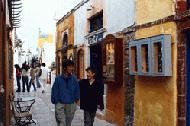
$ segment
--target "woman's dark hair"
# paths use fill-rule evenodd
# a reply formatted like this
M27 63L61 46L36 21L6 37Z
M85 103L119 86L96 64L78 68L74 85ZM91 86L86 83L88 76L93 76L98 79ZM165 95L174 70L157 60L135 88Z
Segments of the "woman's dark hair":
M68 68L66 67L71 65L74 66L74 62L72 60L68 60L68 59L64 61L63 64L63 68L65 69Z
M29 68L27 64L25 63L22 64L22 69L25 69L27 72Z
M17 64L14 65L16 69L20 69L19 65Z

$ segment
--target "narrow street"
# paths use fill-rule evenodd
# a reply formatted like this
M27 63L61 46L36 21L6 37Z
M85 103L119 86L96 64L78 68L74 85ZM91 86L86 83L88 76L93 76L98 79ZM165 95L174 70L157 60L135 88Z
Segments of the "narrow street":
M21 126L36 122L37 123L28 126L57 126L57 123L70 123L72 119L72 126L83 126L95 124L93 126L190 126L190 0L0 0L0 126L17 126ZM77 111L75 104L64 105L56 103L73 103L79 100L81 104L77 106ZM56 82L51 93L51 87L55 78L57 76ZM39 80L42 83L49 83L44 86L39 84ZM100 109L95 114L96 108ZM70 118L65 118L64 112L68 117ZM83 112L80 108L88 111ZM53 104L51 103L51 94Z
M50 96L51 98L51 89L50 85L47 85L46 87L46 91L43 95L40 89L38 87L37 92L35 92L33 91L29 93L28 92L22 93L16 93L14 94L18 97L31 97L35 98L35 102L33 106L32 107L33 118L36 122L37 120L37 126L55 126L57 125L55 120L54 111L54 106L55 105L51 104ZM78 107L76 112L75 115L74 119L72 123L72 126L83 126L83 111ZM109 123L104 120L99 120L101 119L96 118L94 124L94 126L116 126L114 125Z

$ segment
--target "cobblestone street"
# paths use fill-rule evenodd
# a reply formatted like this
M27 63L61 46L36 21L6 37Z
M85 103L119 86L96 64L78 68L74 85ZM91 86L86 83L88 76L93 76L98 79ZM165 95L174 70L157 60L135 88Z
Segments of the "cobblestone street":
M41 92L41 89L38 88L37 92L33 92L33 91L29 93L28 92L22 93L14 93L18 96L24 97L28 96L33 97L35 98L35 102L33 106L32 107L33 119L37 121L37 126L56 126L56 123L54 113L54 106L55 105L51 104L50 98L51 94L50 90L51 88L49 84L47 87L46 85L46 91L43 95ZM83 126L83 111L80 110L79 107L78 108L75 115L74 119L72 123L72 126ZM99 120L101 119L96 118L94 124L94 126L116 126L114 125L109 123L104 120Z

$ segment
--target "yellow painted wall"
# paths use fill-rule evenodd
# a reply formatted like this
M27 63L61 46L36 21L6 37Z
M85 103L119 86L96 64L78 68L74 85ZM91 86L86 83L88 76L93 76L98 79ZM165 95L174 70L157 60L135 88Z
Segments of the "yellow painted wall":
M61 27L59 24L56 28L56 50L58 50L62 48L62 43L61 40L62 42L62 38L61 35L62 37Z
M174 0L136 0L136 5L135 9L136 21L137 25L142 24L153 21L160 19L161 19L170 15L173 15L175 11L175 5Z
M56 39L57 45L56 43L57 49L61 49L62 47L63 31L64 33L67 29L68 31L68 45L71 44L73 45L74 43L74 15L73 13L70 15L57 25L56 34L57 32Z
M73 49L69 49L68 51L67 49L67 58L70 58L71 55L73 57L74 56Z
M136 39L144 38L149 37L160 34L171 34L172 36L172 54L173 76L171 77L158 77L140 76L136 76L135 79L135 126L176 126L177 111L177 89L176 85L177 76L176 78L177 66L177 52L176 27L175 23L169 22L171 23L166 23L159 25L153 26L149 28L146 28L138 30L137 31L135 35Z

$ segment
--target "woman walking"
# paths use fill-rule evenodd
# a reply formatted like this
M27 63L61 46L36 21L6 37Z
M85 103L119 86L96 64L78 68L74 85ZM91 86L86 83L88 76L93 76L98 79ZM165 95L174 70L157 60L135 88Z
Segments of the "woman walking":
M31 78L29 84L29 90L30 92L31 85L32 83L34 90L35 91L36 91L35 82L36 71L35 66L33 63L30 71L30 74Z
M21 92L21 87L20 83L21 75L21 69L18 64L15 64L16 72L16 78L17 84L17 88L16 92Z
M29 69L27 65L25 64L27 63L23 63L22 66L22 92L25 92L25 86L26 86L28 93L29 91L28 77L29 74L28 69Z

